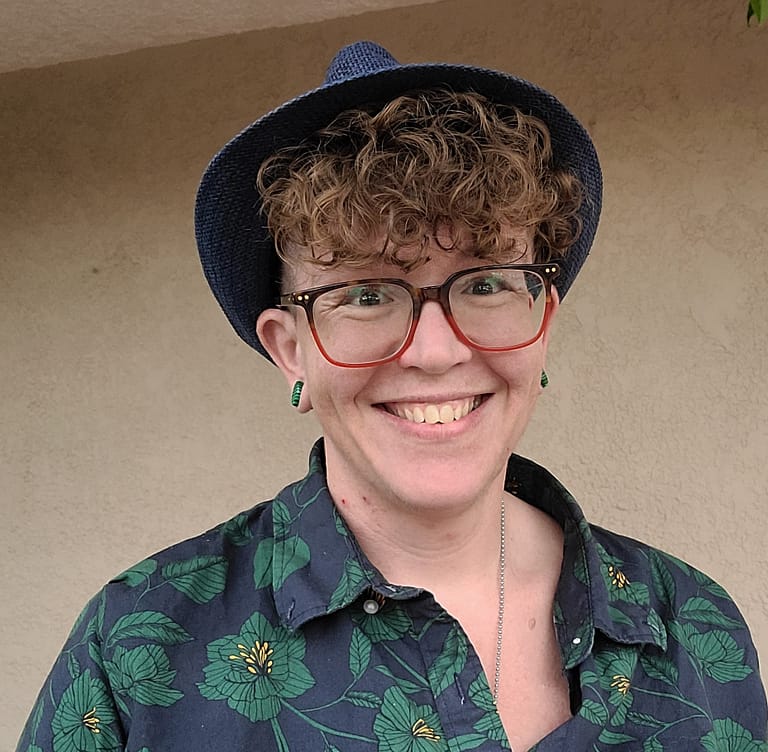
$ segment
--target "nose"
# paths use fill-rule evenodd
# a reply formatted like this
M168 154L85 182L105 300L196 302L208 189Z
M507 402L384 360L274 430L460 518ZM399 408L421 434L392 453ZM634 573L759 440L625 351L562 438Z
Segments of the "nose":
M436 301L427 301L422 307L419 319L411 343L397 361L403 367L415 367L429 373L436 374L445 372L455 365L469 361L472 356L472 349L458 338L447 318L441 304Z

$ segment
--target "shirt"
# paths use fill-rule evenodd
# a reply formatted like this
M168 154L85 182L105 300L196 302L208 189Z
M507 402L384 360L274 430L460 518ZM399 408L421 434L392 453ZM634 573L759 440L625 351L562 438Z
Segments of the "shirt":
M326 485L322 442L312 451L308 476L284 489L273 501L261 504L213 530L146 559L111 581L88 605L76 623L41 692L17 748L19 752L191 752L235 750L338 752L431 752L510 749L478 656L458 622L425 590L388 583L368 561L337 512ZM534 746L535 751L764 752L767 711L755 650L741 615L721 586L682 561L635 541L588 524L576 502L555 478L532 462L513 455L507 468L506 489L552 516L564 531L564 559L554 606L554 621L564 668L571 683L573 717Z

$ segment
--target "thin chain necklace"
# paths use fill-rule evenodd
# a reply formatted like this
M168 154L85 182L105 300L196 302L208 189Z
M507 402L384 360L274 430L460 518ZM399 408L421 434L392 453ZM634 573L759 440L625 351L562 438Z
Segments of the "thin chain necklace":
M503 640L503 634L505 599L505 569L506 565L505 546L506 537L505 532L505 502L503 496L501 500L500 525L499 581L498 607L497 622L497 632L494 673L493 698L494 703L497 703L500 683Z

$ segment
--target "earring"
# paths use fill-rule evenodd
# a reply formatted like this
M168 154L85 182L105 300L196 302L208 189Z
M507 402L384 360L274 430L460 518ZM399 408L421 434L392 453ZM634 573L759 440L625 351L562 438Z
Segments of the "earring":
M290 402L293 407L298 407L304 383L303 381L297 380L294 384L291 395Z
M542 388L546 388L548 386L549 382L548 376L545 370L542 369L540 379L540 384Z

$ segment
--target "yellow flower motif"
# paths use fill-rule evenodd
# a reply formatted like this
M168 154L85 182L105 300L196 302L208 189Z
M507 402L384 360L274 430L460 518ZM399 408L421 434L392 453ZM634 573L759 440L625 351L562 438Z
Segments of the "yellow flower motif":
M611 579L612 584L620 589L625 587L629 582L629 580L625 574L620 570L616 569L613 565L608 565L608 573Z
M610 686L618 691L621 695L626 695L629 691L631 687L631 683L629 678L621 674L617 674L612 677L612 680Z
M253 647L249 648L242 644L237 644L239 651L239 655L229 655L229 660L243 660L246 664L247 671L254 675L267 675L272 673L273 661L271 657L275 651L270 646L268 641L262 642L255 640Z
M411 727L411 734L416 738L423 738L432 741L439 741L441 737L428 725L424 719L420 718L419 717Z
M87 727L91 731L96 734L101 733L98 724L102 721L95 715L96 711L95 705L93 708L84 714L82 719L83 725Z

